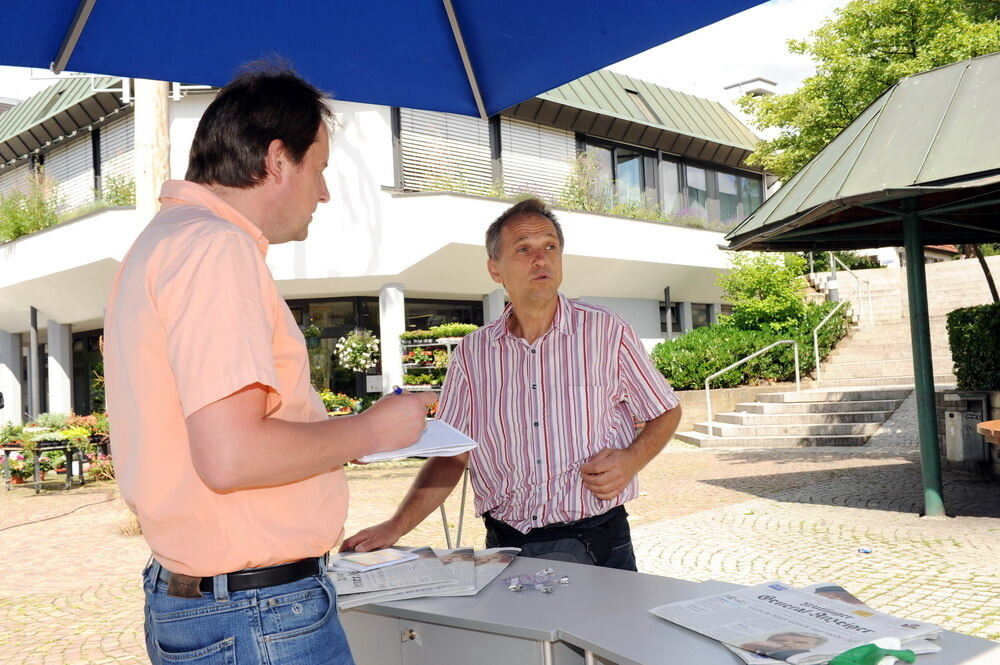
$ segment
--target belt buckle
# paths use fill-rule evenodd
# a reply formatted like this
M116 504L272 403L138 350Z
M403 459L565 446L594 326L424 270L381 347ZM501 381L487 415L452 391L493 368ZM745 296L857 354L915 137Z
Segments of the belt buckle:
M171 573L168 582L167 595L179 598L202 598L200 588L201 578L181 574Z

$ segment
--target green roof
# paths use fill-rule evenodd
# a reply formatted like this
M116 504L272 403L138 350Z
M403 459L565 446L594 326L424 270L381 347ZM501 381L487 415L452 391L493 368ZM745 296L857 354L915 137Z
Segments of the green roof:
M759 138L720 103L673 90L608 70L600 70L538 96L543 99L578 108L616 117L685 135L752 151ZM650 119L640 106L641 101L655 115L655 121ZM629 90L638 93L639 101Z
M927 213L922 224L927 244L997 241L997 205L991 193L1000 182L1000 84L1000 52L956 63L906 78L885 92L780 189L726 236L733 249L863 248L901 244L900 220L904 212L917 206ZM970 197L978 197L967 204L959 203Z
M105 92L111 87L120 85L121 79L113 77L94 77L87 76L60 79L53 85L27 99L0 115L0 162L5 162L22 157L56 139L70 134L97 121L123 105L117 93Z

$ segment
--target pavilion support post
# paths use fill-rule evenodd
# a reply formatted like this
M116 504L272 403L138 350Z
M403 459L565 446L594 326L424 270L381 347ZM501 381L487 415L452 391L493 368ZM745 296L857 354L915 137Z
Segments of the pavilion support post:
M921 462L925 508L923 516L930 517L945 516L940 463L932 358L921 220L914 210L909 210L903 223L912 348L918 416Z

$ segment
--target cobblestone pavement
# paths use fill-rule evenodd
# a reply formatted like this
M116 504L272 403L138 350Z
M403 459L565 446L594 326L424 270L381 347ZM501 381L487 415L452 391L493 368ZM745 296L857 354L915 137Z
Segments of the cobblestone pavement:
M672 445L641 473L642 495L629 505L642 570L689 579L719 579L749 583L777 577L794 584L823 580L839 581L879 608L937 622L949 628L995 639L999 638L1000 486L949 479L946 501L961 516L941 521L919 520L919 476L913 453L905 450L694 450ZM150 554L142 538L119 533L123 510L112 483L97 483L63 492L54 482L40 496L23 487L0 493L0 659L2 665L144 663L138 574ZM385 518L404 494L419 464L351 470L352 505L348 533ZM444 546L439 514L431 515L404 543ZM470 492L462 543L482 545L482 522L472 518ZM454 492L446 507L453 531L458 519L459 491ZM871 555L858 554L861 545L873 548Z
M775 578L796 586L828 581L842 585L879 610L937 624L945 628L1000 641L1000 483L980 483L947 475L944 492L950 518L926 519L919 517L923 500L919 468L913 462L886 467L863 469L844 477L776 492L756 499L639 526L632 531L641 571L701 581L711 579L752 585ZM720 456L729 463L754 454L734 451Z

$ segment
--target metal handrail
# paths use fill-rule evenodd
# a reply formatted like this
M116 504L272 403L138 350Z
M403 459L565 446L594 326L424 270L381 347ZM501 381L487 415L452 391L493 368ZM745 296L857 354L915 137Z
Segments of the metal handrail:
M851 277L855 279L857 287L855 292L863 296L864 300L867 305L869 324L873 324L873 308L871 298L871 285L869 281L861 278L857 275L837 257L833 255L834 261L842 267ZM862 290L861 285L865 285Z
M815 366L816 377L816 381L821 380L821 374L820 359L818 341L818 332L831 318L838 310L846 304L850 304L850 296L849 298L839 302L821 321L812 331ZM852 296L856 295L861 287L859 283L855 288L851 295Z
M709 424L713 421L713 414L709 384L711 380L740 365L766 352L776 346L784 344L792 344L794 352L796 392L800 391L799 346L795 340L780 340L769 345L741 359L721 370L705 378L705 393Z

